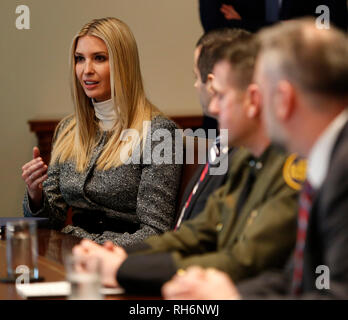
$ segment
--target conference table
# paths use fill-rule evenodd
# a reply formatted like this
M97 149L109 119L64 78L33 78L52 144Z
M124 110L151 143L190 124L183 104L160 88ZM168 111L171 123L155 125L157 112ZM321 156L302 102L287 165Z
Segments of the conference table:
M44 278L44 282L66 281L66 276L63 261L65 255L71 253L73 246L79 243L81 239L76 237L58 232L54 230L42 229L38 229L38 244L39 254L38 261L39 275ZM15 284L11 283L4 283L0 282L0 300L19 300L24 298L17 294ZM0 278L6 277L6 242L3 236L0 235ZM158 297L146 297L123 295L119 295L105 296L104 299L109 300L123 300L154 299L161 299ZM51 297L48 299L66 299L63 297Z

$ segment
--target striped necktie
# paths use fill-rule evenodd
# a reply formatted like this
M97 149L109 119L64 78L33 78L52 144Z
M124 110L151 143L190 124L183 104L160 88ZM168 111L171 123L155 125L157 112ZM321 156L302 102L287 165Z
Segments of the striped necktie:
M310 211L311 210L314 196L314 190L309 183L307 179L303 186L300 196L299 204L298 221L297 235L295 252L294 259L294 269L292 283L292 294L298 295L302 292L303 270L303 266L304 250L306 239L307 229Z

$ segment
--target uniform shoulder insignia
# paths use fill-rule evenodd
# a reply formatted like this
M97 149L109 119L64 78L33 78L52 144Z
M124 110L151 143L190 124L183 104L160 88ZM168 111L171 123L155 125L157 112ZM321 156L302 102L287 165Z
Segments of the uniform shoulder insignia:
M307 162L305 159L301 158L296 154L291 154L286 160L283 169L283 177L288 186L289 186L293 189L298 190L300 190L303 183L306 177L306 172Z

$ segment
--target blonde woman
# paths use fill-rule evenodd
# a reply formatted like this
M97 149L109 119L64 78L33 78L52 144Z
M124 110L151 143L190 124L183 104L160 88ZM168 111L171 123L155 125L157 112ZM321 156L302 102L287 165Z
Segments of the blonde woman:
M174 138L175 124L162 115L148 100L145 95L142 81L137 47L133 34L125 23L115 18L105 18L94 20L85 25L73 41L71 55L71 85L75 110L73 114L62 120L56 129L50 165L46 165L39 156L39 150L34 148L33 159L22 167L22 177L27 185L23 206L25 216L48 217L53 228L60 229L64 226L68 209L72 208L74 224L64 227L62 231L82 238L88 238L101 244L108 239L121 246L129 246L140 242L149 236L161 233L171 228L175 218L175 205L181 172L181 166L174 163L175 156L174 145L170 146L172 153L171 164L160 164L147 161L125 163L124 158L125 153L130 160L137 150L144 150L145 143L157 129L166 129ZM123 139L122 135L128 128L139 133L138 139ZM163 142L152 142L150 151ZM145 153L141 152L141 161Z

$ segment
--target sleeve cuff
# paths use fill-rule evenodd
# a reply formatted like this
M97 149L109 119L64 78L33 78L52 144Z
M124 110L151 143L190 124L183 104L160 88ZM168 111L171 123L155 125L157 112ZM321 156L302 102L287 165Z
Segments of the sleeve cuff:
M118 283L125 289L127 293L133 294L154 295L161 295L161 289L162 285L173 277L176 273L177 269L170 253L156 253L158 254L144 255L137 255L129 256L121 266L118 271L117 278Z
M29 217L36 217L43 216L43 212L45 211L45 196L43 192L42 207L38 211L34 212L33 213L30 207L30 201L27 189L26 189L23 202L23 206L24 216Z

